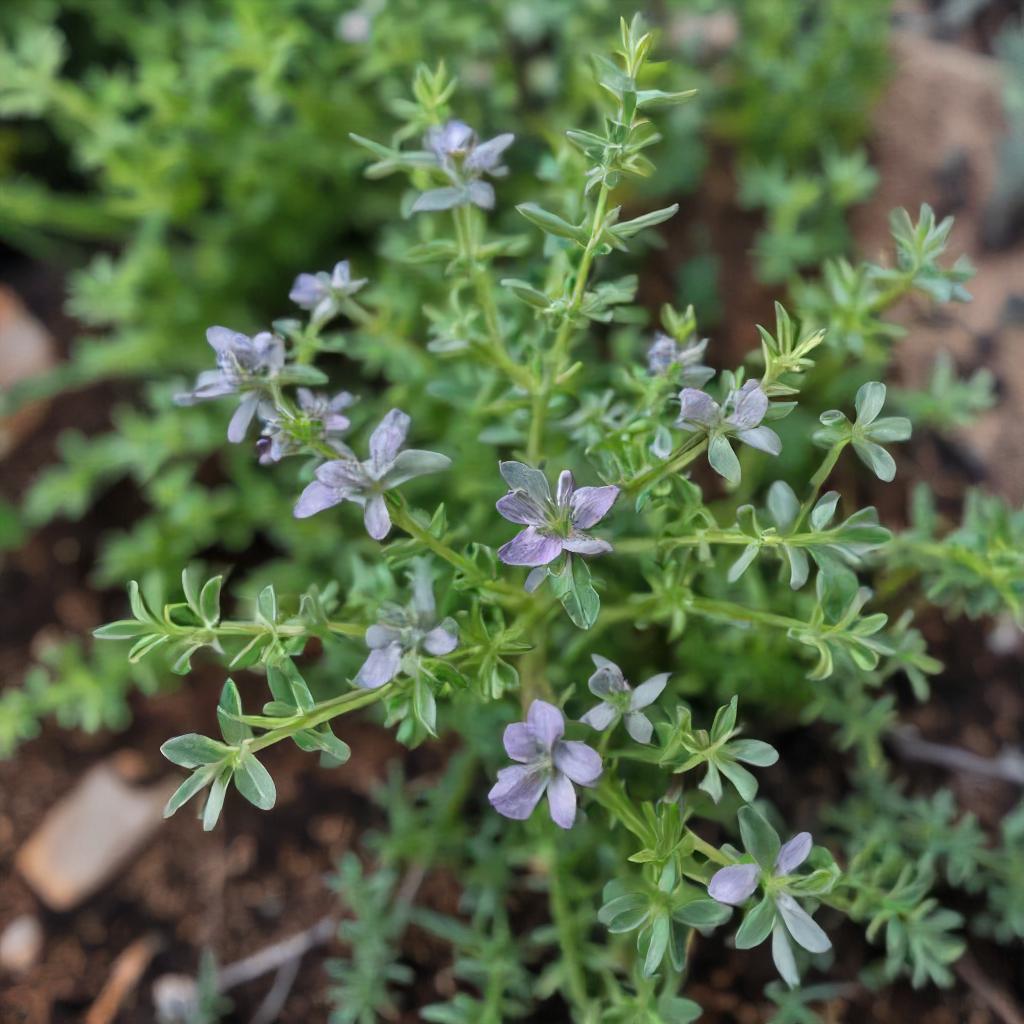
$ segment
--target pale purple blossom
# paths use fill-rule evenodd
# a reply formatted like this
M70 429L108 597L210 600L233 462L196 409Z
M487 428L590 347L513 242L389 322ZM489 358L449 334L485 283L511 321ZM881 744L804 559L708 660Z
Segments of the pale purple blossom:
M583 742L563 740L565 723L562 711L544 700L533 700L525 720L506 727L503 742L508 756L518 764L501 769L487 799L499 813L511 819L524 820L530 816L543 795L547 793L550 815L555 824L564 829L571 828L576 818L577 800L574 784L585 787L594 787L603 771L600 754Z
M722 868L715 873L708 886L709 895L718 902L734 906L744 903L757 889L761 875L761 869L756 863L734 865ZM782 845L776 857L773 873L774 877L783 877L791 874L804 863L811 851L813 844L812 835L807 832L800 832Z
M345 390L331 397L300 386L296 391L300 415L296 418L286 414L269 403L261 403L259 411L264 423L262 433L257 443L260 464L273 464L285 457L302 451L310 442L319 442L329 445L341 456L353 457L347 446L340 440L352 423L343 411L354 403L354 396Z
M332 272L301 273L296 277L288 297L301 308L311 312L311 321L321 325L335 316L341 311L344 300L357 292L367 283L367 279L352 279L349 261L344 260L335 264Z
M681 345L668 335L659 332L647 352L648 370L653 375L665 375L674 371L678 371L678 382L685 386L700 388L716 374L713 369L702 364L702 359L708 344L708 339L693 340L685 345Z
M708 455L711 466L731 483L738 483L740 476L739 463L727 438L733 437L754 448L772 455L779 455L782 443L774 430L762 424L769 407L769 398L757 380L748 380L741 388L732 390L721 406L705 392L694 388L685 388L679 393L680 412L676 425L685 431L706 433L708 437Z
M775 916L772 926L772 953L774 962L784 980L791 986L799 985L799 975L787 933L799 946L812 953L823 953L831 948L831 940L790 892L786 891L786 878L804 863L811 851L814 842L809 832L800 832L780 847L772 870L773 882L765 897L774 904ZM742 905L755 893L765 874L758 864L742 863L721 868L712 877L708 885L708 893L717 902L731 906Z
M175 402L180 405L188 405L233 394L241 395L240 403L232 417L228 429L228 441L239 444L244 438L265 393L267 383L279 374L285 363L285 352L283 339L269 332L261 332L251 337L221 326L213 326L206 331L207 340L216 353L217 369L200 372L193 390L175 395Z
M496 508L504 518L526 528L499 549L498 556L504 564L537 567L550 563L564 551L582 555L598 555L612 550L611 543L591 536L586 532L605 517L618 497L619 488L613 485L576 487L572 473L566 469L560 473L554 500L545 476L541 471L517 462L501 462L498 469L511 490L497 502Z
M382 607L379 621L367 630L365 640L371 652L354 679L357 686L375 690L398 675L404 656L421 652L438 657L451 653L458 645L458 630L455 622L450 616L438 621L428 560L416 560L411 578L413 594L410 604L404 608L390 603Z
M412 212L439 211L470 204L489 210L495 206L495 195L493 186L482 178L484 174L494 177L504 176L509 171L502 162L502 154L514 140L513 133L503 133L485 142L479 142L476 134L466 123L452 119L443 125L431 128L423 142L439 167L452 184L422 193L412 206Z
M364 461L348 458L323 462L315 471L316 479L305 488L294 508L296 518L305 518L347 500L363 507L365 525L370 536L377 540L385 539L391 528L391 520L383 494L413 478L447 469L452 462L447 456L433 452L402 448L411 422L408 414L393 408L370 435L369 446L370 457Z
M588 681L588 687L591 693L603 699L579 720L598 731L604 731L621 716L628 733L637 743L649 744L653 734L653 726L642 710L652 704L660 695L666 686L670 673L663 673L653 676L634 689L624 677L620 668L609 660L595 654L591 656L596 668Z

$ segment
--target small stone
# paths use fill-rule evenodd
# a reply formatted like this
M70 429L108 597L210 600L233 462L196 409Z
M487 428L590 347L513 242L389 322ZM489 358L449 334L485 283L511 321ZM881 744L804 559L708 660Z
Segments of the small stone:
M192 977L182 974L166 974L157 978L152 984L152 1001L160 1024L186 1024L194 1018L198 1008L198 995L196 983Z
M18 297L8 288L0 287L0 393L8 390L16 384L44 373L56 365L56 354L53 340L41 323L31 316ZM0 456L5 454L36 425L45 408L45 403L35 401L6 417L0 417Z
M42 949L44 936L42 927L37 917L30 914L23 914L10 922L0 935L0 967L12 973L22 973L30 969L38 960Z
M127 785L112 763L102 763L90 769L76 786L48 812L42 823L21 847L14 861L18 870L37 895L53 910L66 911L78 905L109 881L149 840L163 821L163 806L175 787L175 780L169 779L153 786L143 788Z

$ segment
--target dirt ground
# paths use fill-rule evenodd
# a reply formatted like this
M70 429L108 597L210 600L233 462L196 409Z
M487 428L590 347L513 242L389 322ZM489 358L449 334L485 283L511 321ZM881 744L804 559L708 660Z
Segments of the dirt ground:
M231 963L312 926L334 907L323 882L340 855L381 818L369 795L402 752L387 733L365 722L354 729L351 765L328 772L294 748L272 748L267 761L280 790L277 809L267 815L238 800L230 801L222 827L205 835L187 812L170 819L113 883L72 911L60 914L44 909L13 868L15 853L51 807L91 765L120 751L131 751L130 773L139 785L169 774L156 749L169 735L213 725L211 696L220 677L199 672L174 694L134 701L134 722L125 733L86 735L49 726L10 761L0 763L0 928L20 914L34 914L43 926L43 949L36 966L0 981L0 1020L14 1024L151 1022L153 980L169 973L195 973L200 948L213 948L221 964ZM1024 286L1024 240L995 251L984 248L979 227L986 194L990 193L1000 121L1000 77L991 59L958 46L899 35L894 45L898 71L877 115L870 146L882 179L877 195L855 218L856 237L867 256L883 246L888 209L927 201L959 218L951 251L967 251L978 266L974 304L937 323L911 303L901 314L913 330L902 352L901 371L910 383L922 380L938 345L950 348L962 370L989 364L1000 377L1001 405L958 441L970 457L954 464L926 437L908 448L908 477L927 478L953 494L978 481L1018 501L1024 496L1024 365L1019 356L1023 328L1005 313ZM7 617L0 643L0 681L17 682L33 648L48 629L85 631L118 613L118 595L93 595L86 577L98 534L133 517L132 494L119 487L79 523L55 524L34 535L5 565L0 596ZM906 706L907 717L926 737L992 756L1004 744L1020 744L1024 710L1019 657L991 653L982 626L960 630L932 617L922 624L936 654L948 664L927 707ZM944 993L898 985L877 997L853 980L869 951L850 925L838 931L836 977L851 981L821 1012L827 1021L935 1024L1017 1024L1024 1019L1024 980L1004 950L975 941L955 989ZM736 955L716 940L697 947L688 994L707 1007L706 1024L757 1024L771 1015L758 993L772 975L767 956ZM70 425L87 432L102 429L113 391L102 388L57 400L1 464L0 489L7 500L16 500L33 473L51 458L55 436ZM923 790L941 783L952 786L961 805L992 829L1020 795L1011 786L907 764L908 777ZM750 281L746 262L757 219L736 213L731 182L724 175L711 185L711 210L720 212L723 280ZM340 950L335 940L306 953L279 1019L290 1023L327 1020L325 959ZM11 261L7 280L59 341L72 333L59 311L61 282L37 267ZM418 979L413 991L418 1005L450 994L449 962L442 948L411 929L403 950ZM116 957L141 940L148 960L115 1014L104 1017L93 1004L111 978ZM769 322L772 292L754 287L730 298L726 335L742 327L745 348L752 321ZM234 1021L251 1021L274 979L270 973L231 992ZM418 897L428 905L451 912L458 892L454 880L440 874L427 877ZM427 749L406 762L411 778L429 781L442 755ZM561 1003L553 998L532 1019L551 1024L569 1019ZM769 796L800 786L779 768L770 775ZM953 157L962 170L959 183L943 173ZM414 1022L418 1014L410 1006L396 1020Z

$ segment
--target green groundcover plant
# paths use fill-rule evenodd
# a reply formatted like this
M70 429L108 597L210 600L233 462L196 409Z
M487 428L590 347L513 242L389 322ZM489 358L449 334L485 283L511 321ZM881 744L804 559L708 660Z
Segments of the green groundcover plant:
M355 916L343 926L352 954L334 965L337 1021L373 1021L411 978L396 949L403 930L414 921L452 944L459 995L423 1010L424 1020L456 1022L511 1020L557 990L580 1021L696 1021L702 1010L685 993L694 948L721 932L741 951L766 945L782 982L768 987L780 1020L814 1020L806 1004L834 992L827 983L797 994L804 976L832 972L833 939L859 925L885 952L871 979L949 985L966 926L1006 942L1024 935L1018 811L993 842L945 796L909 798L889 775L882 740L895 721L894 687L904 681L923 700L938 669L911 617L922 597L953 614L1022 616L1024 515L980 494L969 496L962 525L947 529L922 491L910 528L896 534L854 496L828 488L835 475L891 483L913 423L890 409L883 377L899 331L883 316L908 293L939 303L967 301L968 266L943 259L950 222L895 212L892 259L883 265L835 260L796 289L797 317L781 307L740 366L716 370L692 309L663 308L660 329L646 326L629 257L678 208L640 209L621 203L632 179L653 174L660 112L691 101L666 66L650 63L652 35L624 20L616 53L593 58L601 109L553 143L536 200L518 202L519 231L500 218L507 165L523 141L512 131L487 137L459 118L460 92L442 67L418 70L398 128L350 140L366 156L367 191L393 175L404 181L386 251L424 295L422 336L398 333L388 310L393 295L352 259L298 272L288 296L293 310L252 335L220 324L208 329L210 363L174 400L216 418L226 444L254 466L245 499L274 509L268 530L281 555L261 582L226 603L225 576L186 568L178 601L130 585L131 617L101 627L98 638L130 642L129 661L166 658L180 674L210 654L226 666L216 737L191 733L167 740L162 753L187 772L166 813L195 805L207 830L240 798L270 812L276 789L261 752L292 742L331 769L348 761L347 714L371 708L407 747L454 734L459 748L432 792L410 801L398 780L380 797L392 827L376 839L379 866L368 879L354 856L340 864L338 885ZM746 712L821 724L848 767L852 795L840 806L818 799L795 826L758 789L779 752L743 729ZM453 865L463 883L463 914L453 919L414 907L402 871ZM904 391L899 404L935 428L962 423L986 382L962 382L942 363L935 379L948 401L929 404ZM523 893L547 894L550 924L517 932L509 910ZM936 888L964 888L978 909L970 922L938 901Z

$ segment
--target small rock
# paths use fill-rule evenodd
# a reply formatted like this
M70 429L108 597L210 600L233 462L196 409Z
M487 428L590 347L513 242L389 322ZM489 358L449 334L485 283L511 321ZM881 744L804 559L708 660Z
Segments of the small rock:
M56 365L56 354L53 340L46 330L27 310L15 294L8 288L0 287L0 393L20 382L42 374ZM37 402L25 406L12 415L0 418L0 456L4 455L27 433L35 426L44 410L44 404Z
M172 779L147 788L131 787L109 762L91 768L70 793L50 809L42 823L23 845L16 856L16 867L33 890L52 910L65 911L75 907L110 880L152 836L163 820L162 809L177 782Z
M160 1024L185 1024L194 1019L199 1005L196 981L192 977L182 974L166 974L157 978L152 984L152 1001Z
M42 927L37 917L30 914L23 914L10 922L0 935L0 967L12 973L22 973L30 969L38 960L42 949L44 936Z

